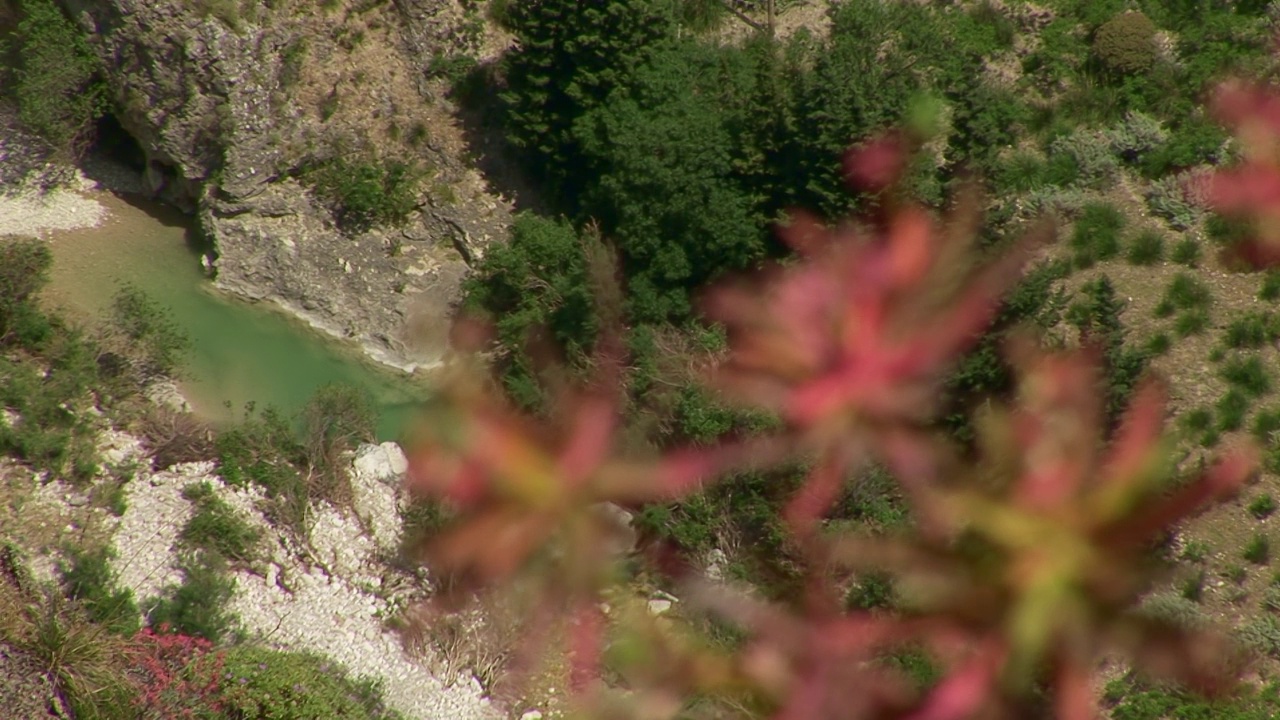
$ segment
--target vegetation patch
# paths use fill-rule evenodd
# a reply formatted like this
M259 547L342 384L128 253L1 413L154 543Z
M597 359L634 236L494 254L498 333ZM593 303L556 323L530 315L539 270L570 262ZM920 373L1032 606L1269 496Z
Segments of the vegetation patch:
M346 233L358 234L379 226L396 226L404 224L418 206L418 189L424 174L408 163L397 161L354 161L339 157L327 161L308 171L304 176L318 194L330 204L339 227Z

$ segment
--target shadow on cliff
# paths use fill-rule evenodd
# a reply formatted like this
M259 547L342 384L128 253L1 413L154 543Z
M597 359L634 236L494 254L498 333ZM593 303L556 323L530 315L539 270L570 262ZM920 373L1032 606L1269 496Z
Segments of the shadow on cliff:
M546 215L554 215L555 211L546 197L538 189L536 183L521 166L518 151L507 142L503 126L503 110L500 94L502 87L496 62L491 61L477 65L464 74L453 78L449 95L456 105L469 155L477 168L483 173L493 190L512 200L517 211L529 210Z

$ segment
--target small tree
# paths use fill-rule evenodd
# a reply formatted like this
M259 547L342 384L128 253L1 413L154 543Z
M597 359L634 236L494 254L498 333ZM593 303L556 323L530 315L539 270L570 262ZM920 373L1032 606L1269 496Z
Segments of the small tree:
M1155 42L1156 26L1148 17L1140 12L1132 11L1116 16L1099 27L1094 38L1093 53L1104 69L1120 77L1144 73L1153 67L1157 58Z

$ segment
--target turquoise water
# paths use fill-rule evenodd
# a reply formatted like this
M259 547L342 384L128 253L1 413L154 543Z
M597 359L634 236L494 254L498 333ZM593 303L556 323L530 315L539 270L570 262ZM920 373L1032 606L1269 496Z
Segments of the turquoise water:
M368 391L377 406L379 440L397 439L427 391L423 381L366 362L357 350L323 336L266 304L244 303L216 294L201 270L189 219L174 210L158 204L102 194L96 198L109 208L109 217L100 227L55 233L49 240L54 256L53 277L44 299L75 317L91 323L101 317L121 282L133 282L170 310L174 319L192 339L192 350L180 386L198 415L219 425L240 417L247 402L259 407L274 406L290 415L298 413L318 387L334 382L351 384Z

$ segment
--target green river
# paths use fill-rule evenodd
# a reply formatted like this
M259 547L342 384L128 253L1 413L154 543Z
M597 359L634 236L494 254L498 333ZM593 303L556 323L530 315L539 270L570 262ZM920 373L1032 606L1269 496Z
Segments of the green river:
M355 385L368 391L375 402L379 416L377 432L380 440L397 440L426 391L425 383L366 361L357 349L326 337L268 305L240 302L216 293L201 270L190 220L174 209L154 203L99 192L95 198L109 209L106 219L99 227L52 233L49 240L54 256L52 278L43 299L71 316L91 323L102 316L121 282L132 282L168 309L177 323L189 336L193 345L180 386L197 415L218 425L240 418L248 402L260 408L274 406L290 416L298 412L319 386L335 382Z

